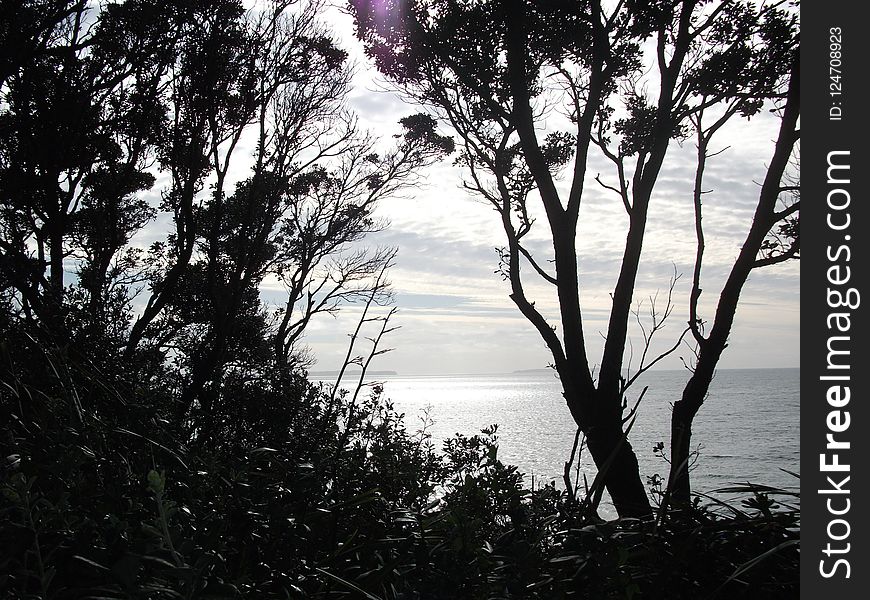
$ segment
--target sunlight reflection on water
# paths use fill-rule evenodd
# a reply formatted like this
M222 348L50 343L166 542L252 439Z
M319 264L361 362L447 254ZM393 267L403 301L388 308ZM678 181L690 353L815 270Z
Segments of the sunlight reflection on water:
M473 375L412 377L392 376L383 378L385 393L405 415L406 426L414 431L421 427L421 416L427 407L433 422L429 429L437 448L445 438L457 433L472 435L491 424L499 424L500 460L518 466L527 476L527 485L534 476L536 484L554 481L561 487L563 465L571 449L575 428L561 394L559 383L551 371L500 375ZM706 493L727 484L751 482L796 489L800 481L780 469L799 472L799 369L721 370L714 381L707 401L696 418L693 434L694 446L701 445L700 458L693 473L693 489ZM670 403L678 397L687 377L686 371L660 371L646 373L627 394L631 406L645 385L649 389L640 406L638 419L629 438L638 456L643 480L656 473L666 477L667 465L652 452L656 442L669 440ZM591 483L595 471L585 452L580 465Z

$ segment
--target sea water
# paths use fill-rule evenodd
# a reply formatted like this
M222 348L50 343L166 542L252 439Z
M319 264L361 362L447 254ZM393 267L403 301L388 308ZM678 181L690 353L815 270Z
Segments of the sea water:
M457 433L472 435L492 424L498 424L499 458L505 463L517 465L526 476L526 484L542 485L552 481L561 487L563 469L574 440L576 427L566 406L557 377L551 370L496 375L388 376L377 378L384 384L384 393L405 416L406 427L413 431L425 426L439 449L443 440ZM698 455L692 470L693 491L708 493L732 484L753 483L793 489L799 488L799 480L787 471L799 474L799 369L737 369L718 371L705 402L694 421L692 444ZM648 388L639 406L636 422L628 437L638 457L643 482L656 474L666 479L669 465L652 451L656 443L663 442L667 456L672 402L677 400L690 374L686 371L647 371L627 392L628 406L632 406L644 387ZM591 482L596 472L587 451L580 456L580 472Z

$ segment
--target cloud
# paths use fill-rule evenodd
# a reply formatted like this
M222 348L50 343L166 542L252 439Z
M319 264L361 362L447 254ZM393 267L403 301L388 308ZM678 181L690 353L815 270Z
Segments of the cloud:
M505 245L496 213L461 189L462 172L447 163L434 168L413 196L383 203L379 213L393 222L389 229L370 240L401 249L391 279L396 290L402 328L390 341L396 350L384 357L381 366L406 373L491 372L544 366L551 360L539 336L508 299L509 286L493 273L498 266L494 247ZM719 293L749 227L775 133L775 118L756 117L751 123L736 122L721 134L721 147L732 146L709 162L705 179L704 214L706 250L702 280L701 314L711 320ZM642 302L641 315L649 308L649 297L658 293L661 308L674 268L682 276L674 290L675 309L669 327L653 347L661 350L674 342L685 324L695 250L693 206L694 147L689 139L681 145L673 143L652 200L635 300ZM799 269L795 262L755 271L746 285L730 343L721 367L794 366L799 363ZM593 180L596 174L613 179L612 164L598 156L591 160L577 238L582 301L592 362L599 355L613 288L620 269L628 219L620 200ZM527 264L524 271L534 283L527 286L528 295L555 325L558 304L553 288L534 276ZM548 265L553 253L542 209L532 208L538 221L526 244L542 265ZM361 110L398 106L392 101L371 100L358 104ZM634 323L632 333L636 350L643 341ZM662 364L670 368L682 367L677 355ZM559 184L565 192L568 177Z
M398 197L382 201L377 214L390 222L389 228L364 240L366 245L399 247L399 253L390 275L399 311L394 322L401 327L384 342L395 350L378 358L375 369L390 369L405 373L500 372L545 366L551 359L536 330L523 318L509 298L510 286L497 275L498 259L494 248L506 245L497 214L491 208L462 188L463 172L448 159L427 170L413 188ZM762 113L749 122L735 119L722 130L713 150L729 148L709 161L705 176L703 209L706 243L700 312L709 320L714 315L716 299L748 230L776 131L776 118ZM692 200L696 148L692 139L672 143L652 199L635 295L642 314L657 291L662 303L675 268L682 277L675 286L675 310L655 349L665 348L677 339L687 320L687 304L696 249ZM596 174L612 185L617 179L611 162L595 152L590 157L577 239L582 304L592 363L599 356L613 289L619 273L629 219L620 199L595 181ZM755 271L746 286L722 367L793 366L799 364L799 267L795 262ZM359 44L354 38L351 18L337 10L330 18L357 65L349 104L358 113L361 126L389 139L398 129L397 120L420 109L404 102L397 94L377 90L385 87L367 63ZM305 339L319 360L318 369L335 369L346 353L347 336L360 314L359 306L349 306L338 316L320 315L310 326ZM553 253L544 212L534 195L530 207L536 223L525 243L541 265L549 269ZM553 287L534 275L529 265L524 265L528 295L555 326L558 303ZM163 214L134 241L143 245L164 237L171 223ZM265 285L262 297L273 306L282 302L283 290ZM558 183L564 194L571 183L568 173ZM664 367L681 368L677 355L664 363ZM641 341L637 327L631 324L635 349Z

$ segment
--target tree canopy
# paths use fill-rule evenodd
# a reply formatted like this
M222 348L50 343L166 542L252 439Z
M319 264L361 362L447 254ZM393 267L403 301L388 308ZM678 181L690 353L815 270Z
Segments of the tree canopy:
M768 103L784 96L783 88L797 57L796 17L789 7L741 2L664 1L651 3L625 2L471 2L425 1L375 2L351 0L358 35L379 70L406 94L447 121L461 138L461 162L466 168L465 188L488 201L499 216L507 245L499 250L501 274L510 283L510 297L545 342L552 355L571 412L622 516L641 516L650 513L634 454L622 427L628 420L626 390L637 377L625 378L626 341L651 200L672 140L684 141L704 112L723 114L719 127L730 118L756 116ZM596 217L581 212L591 152L598 152L613 164L616 184L595 177L598 184L615 193L626 212L628 227L598 370L589 352L580 299L583 288L576 247L579 221ZM540 198L553 251L549 256L533 256L523 240L537 224L529 207ZM554 324L537 308L527 289L533 279L551 284L560 309ZM545 117L555 111L567 117L569 130L547 130ZM640 366L637 375L659 360L654 358ZM565 173L569 185L559 185L556 177Z
M623 375L627 323L653 190L672 140L697 139L696 192L686 199L697 238L689 335L698 342L694 374L674 412L673 457L687 449L691 424L729 334L739 295L750 271L796 257L799 202L786 178L798 135L795 23L789 10L734 2L417 2L353 2L359 31L378 67L426 109L400 119L396 135L383 141L362 130L347 101L351 78L348 54L322 20L325 5L317 0L276 0L247 6L239 0L93 3L82 0L0 0L0 332L0 595L11 598L422 598L707 597L779 598L796 591L800 511L776 509L777 490L747 486L748 500L724 514L691 504L658 519L601 520L595 509L605 484L622 516L650 517L651 510L627 435L633 421L626 393L635 378ZM417 185L426 167L455 152L466 174L465 187L492 205L505 236L498 267L518 308L534 326L552 353L568 406L600 469L584 500L551 485L524 487L522 473L499 460L497 426L447 439L437 453L425 422L414 432L376 384L364 389L364 375L392 327L388 273L397 249L371 247L366 236L388 225L374 212L380 201ZM752 116L773 106L782 125L748 236L723 291L711 329L704 326L699 304L704 256L701 194L713 136L728 119ZM599 372L591 366L576 243L591 151L610 159L617 178L597 181L617 197L629 224ZM352 302L362 307L338 380L355 364L363 368L355 390L308 381L305 336L317 316L334 314ZM550 285L560 307L555 319L535 305L529 276ZM537 256L526 243L533 228L549 231L553 253ZM675 459L671 503L680 503L689 480ZM542 119L553 109L564 113L562 130L545 130ZM262 293L266 285L282 291L277 305ZM446 120L454 137L438 133Z
M107 356L122 350L125 361L148 357L158 371L167 360L179 369L173 378L183 391L175 415L183 419L193 407L208 412L227 369L260 369L266 357L275 368L293 370L305 366L301 337L311 318L366 294L393 250L364 248L359 241L382 225L371 215L377 201L411 184L420 168L453 151L451 139L439 135L430 116L407 116L391 148L360 130L344 103L349 84L348 59L319 20L319 3L282 2L249 10L230 0L223 2L159 4L140 0L93 9L85 3L23 3L12 17L33 28L37 42L9 54L2 84L0 163L3 296L9 316L42 326L47 334L78 346L105 345ZM269 277L286 287L287 299L277 310L262 303L258 288ZM157 216L171 223L169 235L146 246L140 240L152 237ZM253 156L242 154L240 146L253 143ZM3 44L18 44L10 29Z

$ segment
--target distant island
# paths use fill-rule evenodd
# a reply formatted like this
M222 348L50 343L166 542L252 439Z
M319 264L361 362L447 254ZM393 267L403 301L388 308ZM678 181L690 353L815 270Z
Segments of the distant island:
M330 370L328 371L312 371L308 373L309 377L316 378L336 378L339 374L339 370ZM372 377L387 376L395 376L399 374L395 371L389 370L381 370L379 371L368 371L366 375ZM351 375L354 376L358 376L360 372L358 369L344 371L345 376Z
M516 370L512 371L512 374L527 374L544 373L548 373L553 371L553 369L549 367L544 368L524 369Z

